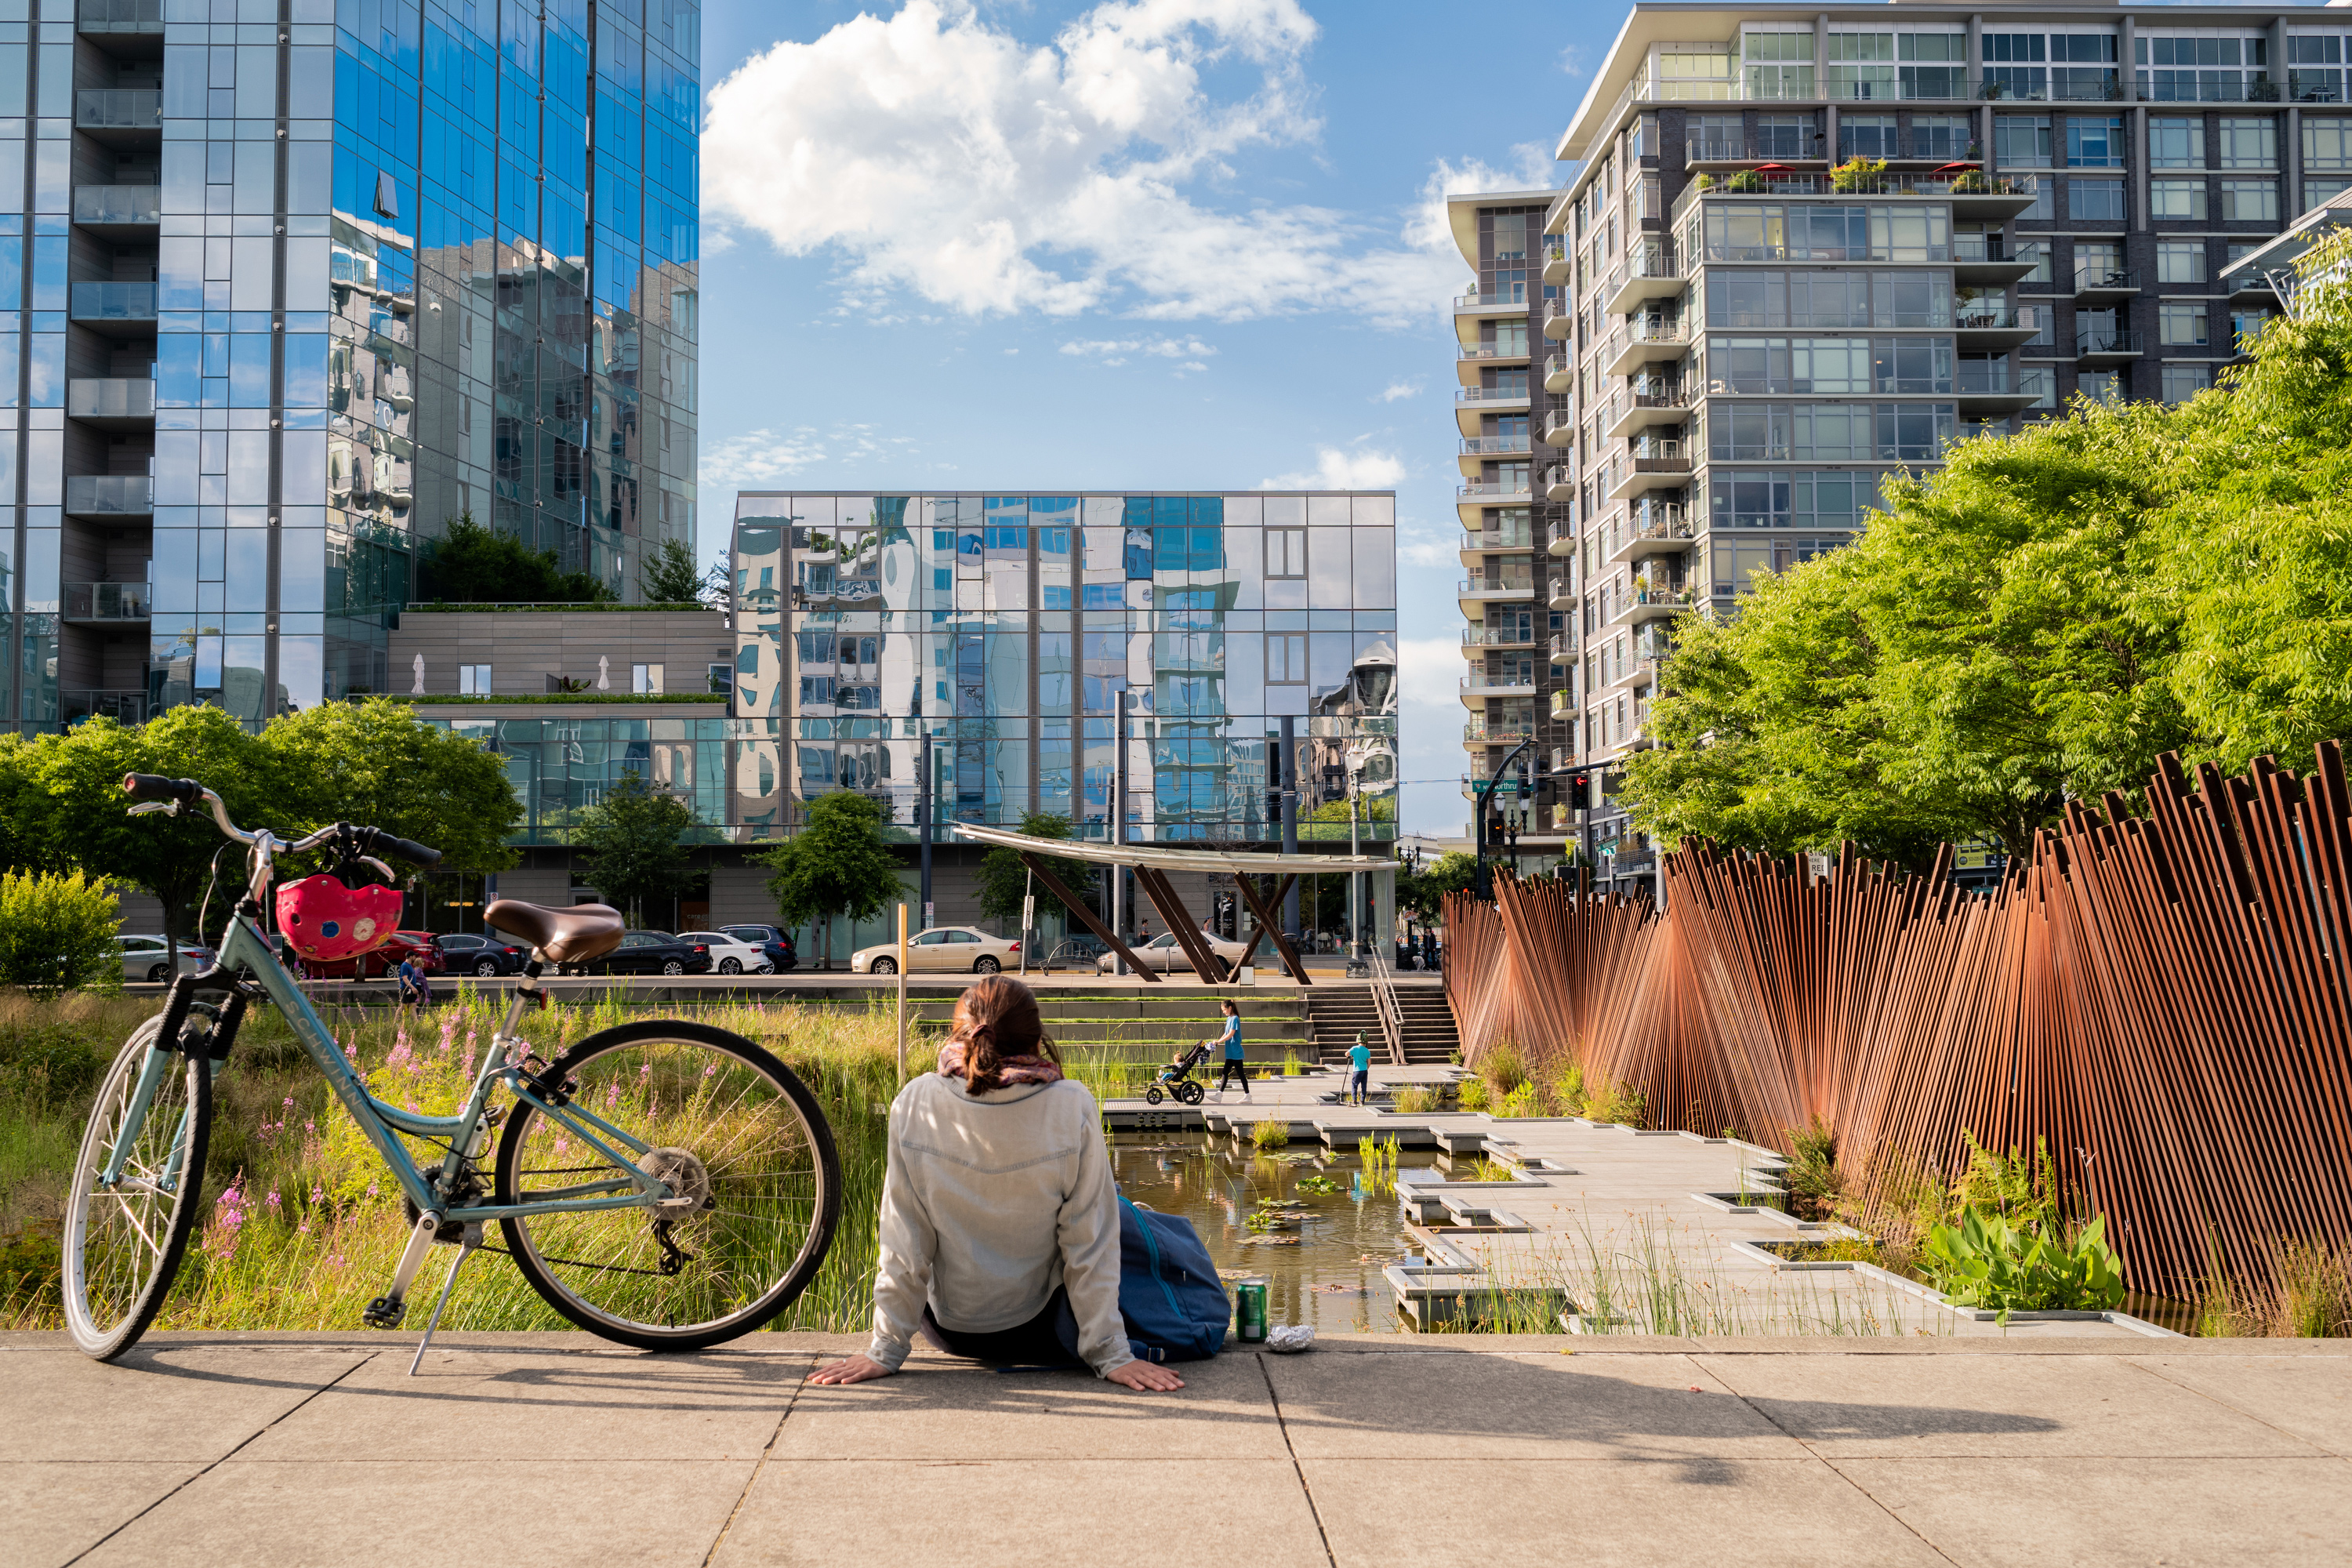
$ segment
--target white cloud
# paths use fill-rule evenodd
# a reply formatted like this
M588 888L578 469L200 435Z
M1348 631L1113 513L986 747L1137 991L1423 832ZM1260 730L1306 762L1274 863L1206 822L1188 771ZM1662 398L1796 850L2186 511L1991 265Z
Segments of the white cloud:
M1406 464L1392 453L1369 450L1349 451L1328 446L1318 447L1316 468L1310 472L1287 473L1263 479L1256 488L1263 489L1382 489L1395 488L1407 475Z
M1395 553L1400 564L1424 569L1441 569L1459 564L1459 548L1451 536L1436 535L1423 531L1399 528Z
M1400 381L1390 384L1379 395L1379 401L1392 402L1417 395L1422 391L1422 383L1418 381Z
M1459 681L1465 668L1459 640L1442 638L1403 638L1399 643L1399 697L1403 707L1437 708L1448 716L1461 712ZM1454 748L1442 744L1435 749L1441 754Z
M1195 338L1161 338L1072 341L1059 344L1059 352L1066 355L1098 360L1109 367L1126 363L1128 355L1137 354L1171 359L1197 360L1218 353L1216 348ZM1206 365L1194 363L1185 368L1206 369Z
M699 455L698 485L719 489L769 488L819 464L887 458L900 464L914 453L912 437L880 436L870 424L845 424L822 433L813 426L800 426L782 433L763 428L704 445Z
M1103 0L1034 49L986 21L970 0L908 0L888 19L862 15L808 42L781 42L710 89L703 147L705 209L798 256L831 250L845 258L845 284L862 307L905 289L963 313L1115 310L1143 318L1239 320L1332 306L1382 321L1412 321L1437 309L1462 268L1441 223L1435 245L1419 216L1401 246L1349 215L1307 205L1211 205L1193 192L1228 179L1244 150L1311 144L1320 132L1300 63L1319 28L1296 0ZM1233 79L1238 68L1255 75L1246 97L1216 97L1202 79Z

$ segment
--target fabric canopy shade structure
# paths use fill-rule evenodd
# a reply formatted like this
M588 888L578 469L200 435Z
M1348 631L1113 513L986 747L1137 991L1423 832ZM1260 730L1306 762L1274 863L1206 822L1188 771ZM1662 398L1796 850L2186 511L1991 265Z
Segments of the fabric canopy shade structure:
M1396 860L1373 856L1274 853L1179 848L1041 837L959 822L952 830L967 841L1013 850L1042 885L1148 983L1160 979L1087 905L1040 862L1045 857L1129 868L1204 984L1222 984L1230 977L1227 964L1209 947L1167 878L1168 871L1199 871L1231 875L1259 926L1234 968L1247 966L1260 940L1270 938L1287 972L1302 986L1313 983L1273 912L1302 873L1370 873L1374 881L1373 908L1392 908ZM1262 876L1281 878L1270 898L1262 899L1253 878Z

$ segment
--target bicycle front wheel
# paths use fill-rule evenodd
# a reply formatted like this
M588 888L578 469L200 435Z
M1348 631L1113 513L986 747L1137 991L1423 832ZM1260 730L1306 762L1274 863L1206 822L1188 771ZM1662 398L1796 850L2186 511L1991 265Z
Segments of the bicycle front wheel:
M213 1106L211 1065L203 1053L154 1052L161 1016L139 1026L121 1048L102 1082L73 1168L63 1239L63 1305L68 1331L79 1349L101 1362L129 1351L152 1321L172 1285L197 1218ZM206 1017L190 1013L190 1036L208 1034ZM147 1089L143 1110L139 1107L142 1080Z
M633 1158L693 1204L662 1210L643 1205L542 1214L502 1220L505 1239L525 1278L551 1306L583 1329L637 1348L692 1350L720 1342L765 1325L798 1298L822 1265L839 1217L842 1175L828 1124L809 1090L788 1068L750 1040L708 1026L666 1021L626 1025L592 1036L565 1053L543 1077L562 1086L570 1105L644 1145ZM559 1201L626 1173L564 1120L526 1103L518 1105L501 1134L496 1175L499 1204ZM583 1117L584 1130L615 1152L634 1152Z

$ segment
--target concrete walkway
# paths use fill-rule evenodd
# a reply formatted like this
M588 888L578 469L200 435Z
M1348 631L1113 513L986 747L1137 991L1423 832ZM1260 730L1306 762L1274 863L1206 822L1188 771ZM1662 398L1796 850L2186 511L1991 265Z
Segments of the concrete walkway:
M1192 1368L1181 1394L1140 1396L1075 1373L998 1373L919 1355L902 1376L846 1390L805 1387L806 1369L858 1341L765 1334L701 1357L640 1357L581 1336L458 1336L408 1379L409 1335L157 1335L116 1366L89 1363L53 1334L0 1335L0 1564L311 1564L441 1559L507 1568L533 1564L1250 1564L1250 1568L1415 1563L1836 1564L2336 1563L2352 1559L2352 1342L1612 1340L1528 1338L1339 1339L1295 1359L1239 1351Z

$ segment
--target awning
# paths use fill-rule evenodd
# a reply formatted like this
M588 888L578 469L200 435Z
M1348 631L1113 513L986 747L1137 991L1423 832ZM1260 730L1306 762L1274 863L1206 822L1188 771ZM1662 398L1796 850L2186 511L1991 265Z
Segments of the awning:
M1148 867L1162 870L1185 870L1254 874L1303 872L1392 871L1401 868L1398 860L1374 856L1262 852L1214 849L1183 849L1155 846L1113 845L1097 840L1044 838L996 828L957 823L951 825L956 835L977 843L1093 863Z

